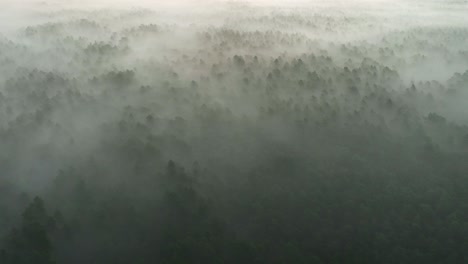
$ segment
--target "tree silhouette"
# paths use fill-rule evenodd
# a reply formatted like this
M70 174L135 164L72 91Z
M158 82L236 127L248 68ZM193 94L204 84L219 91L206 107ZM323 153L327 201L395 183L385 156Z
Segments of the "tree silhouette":
M47 215L43 201L37 196L26 208L22 215L22 221L19 228L14 228L10 233L6 241L5 249L2 251L1 256L2 263L7 264L53 264L52 244L49 237L49 233L53 228L54 224L52 218Z

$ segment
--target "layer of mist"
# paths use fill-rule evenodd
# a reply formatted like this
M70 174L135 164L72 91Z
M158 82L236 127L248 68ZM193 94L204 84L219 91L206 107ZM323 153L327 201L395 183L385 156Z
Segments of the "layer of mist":
M125 1L39 1L0 1L0 118L0 264L102 263L467 263L468 246L468 68L468 5L467 1L369 0L333 1Z

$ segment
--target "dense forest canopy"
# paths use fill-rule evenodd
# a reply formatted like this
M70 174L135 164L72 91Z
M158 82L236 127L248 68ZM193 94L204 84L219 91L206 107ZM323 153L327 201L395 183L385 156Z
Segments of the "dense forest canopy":
M468 3L464 1L381 0L323 1L169 1L0 1L0 41L0 264L102 263L407 263L468 263L468 92Z

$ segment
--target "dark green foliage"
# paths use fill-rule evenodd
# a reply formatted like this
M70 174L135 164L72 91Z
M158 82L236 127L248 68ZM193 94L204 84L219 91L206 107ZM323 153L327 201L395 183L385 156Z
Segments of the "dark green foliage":
M44 4L26 9L32 26L10 30L9 8L0 7L0 17L8 21L0 27L0 264L183 264L190 263L239 264L345 264L468 263L468 70L466 7L456 4L410 1L395 5L360 5L355 1L343 1L357 6L336 9L336 1L308 1L313 8L280 9L231 1L201 10L202 1L193 1L197 7L170 10L106 9L89 11ZM450 20L430 19L442 9ZM398 29L398 11L402 11L404 28Z
M183 170L175 167L174 162L170 161L168 165L166 177L170 185L163 198L161 214L163 218L162 225L163 228L161 240L160 253L162 263L186 263L191 262L206 263L211 261L215 263L223 263L223 257L222 251L226 250L223 246L224 237L223 228L215 216L211 215L207 203L196 192L194 184L187 176Z
M5 247L2 251L2 263L9 264L28 264L32 263L43 264L50 264L55 263L53 260L53 254L52 243L50 239L50 233L55 227L54 219L47 215L42 199L36 197L30 205L25 210L22 215L22 220L19 228L14 228L6 238Z

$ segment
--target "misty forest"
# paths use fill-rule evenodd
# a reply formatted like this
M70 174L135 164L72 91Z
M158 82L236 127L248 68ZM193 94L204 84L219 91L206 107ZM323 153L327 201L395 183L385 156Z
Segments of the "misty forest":
M221 0L119 1L2 0L0 6L0 264L183 264L187 263L344 264L468 263L468 2L463 0L426 0L270 1L266 0L228 1Z

